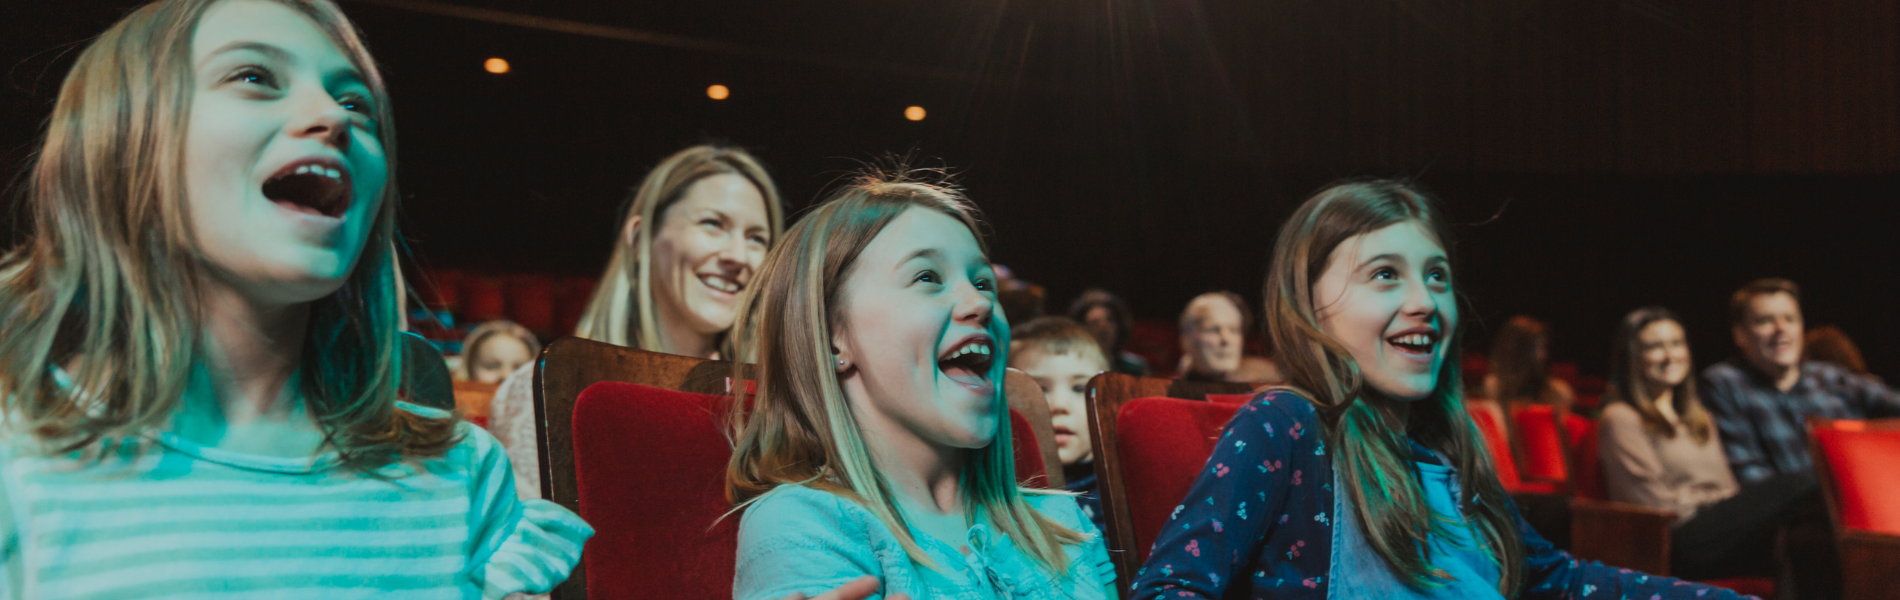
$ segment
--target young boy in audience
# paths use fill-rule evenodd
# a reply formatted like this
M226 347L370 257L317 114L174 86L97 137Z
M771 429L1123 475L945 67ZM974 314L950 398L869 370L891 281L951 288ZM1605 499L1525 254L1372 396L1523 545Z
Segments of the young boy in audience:
M1038 383L1046 398L1068 490L1077 494L1084 513L1103 531L1105 527L1092 460L1092 442L1087 424L1086 385L1091 378L1108 369L1108 364L1099 346L1086 327L1067 317L1051 316L1035 319L1012 329L1008 366L1025 371Z

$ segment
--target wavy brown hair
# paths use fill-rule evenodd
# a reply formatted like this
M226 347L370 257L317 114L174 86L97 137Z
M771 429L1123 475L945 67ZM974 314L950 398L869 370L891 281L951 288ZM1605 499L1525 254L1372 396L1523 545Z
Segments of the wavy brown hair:
M1674 438L1677 429L1656 408L1654 400L1662 391L1649 389L1644 376L1645 370L1640 332L1654 323L1666 321L1681 323L1675 314L1664 307L1653 306L1636 309L1624 317L1618 325L1610 366L1610 391L1608 402L1625 402L1638 412L1645 428L1651 435L1662 438ZM1715 436L1713 418L1699 400L1693 371L1671 389L1671 403L1680 421L1698 444L1705 444Z
M901 168L863 173L798 222L770 252L753 283L744 294L733 333L736 346L756 353L757 394L750 411L734 412L735 449L727 472L728 499L741 508L783 486L804 485L852 500L878 516L915 562L929 566L933 563L914 541L884 477L877 471L838 379L831 352L832 327L841 321L846 308L839 294L859 255L887 225L908 210L931 210L956 218L983 242L976 207L954 188ZM1045 492L1017 487L1009 418L1001 418L992 444L974 453L961 478L968 518L981 506L994 526L1013 539L1025 553L1058 573L1071 572L1062 545L1082 542L1084 535L1068 529L1027 504L1025 495ZM994 399L999 415L1008 413L1002 386ZM992 376L1001 379L1007 359L999 355ZM1006 329L996 346L1009 348Z
M1429 538L1444 534L1445 520L1434 514L1415 476L1408 436L1449 458L1460 474L1462 513L1473 516L1474 531L1501 565L1500 592L1512 597L1523 581L1524 546L1506 495L1477 427L1466 411L1459 385L1461 323L1450 332L1435 389L1428 398L1411 402L1404 428L1395 427L1397 417L1377 405L1356 361L1345 347L1321 330L1313 296L1314 285L1326 270L1335 249L1351 238L1400 223L1417 222L1434 235L1450 258L1455 258L1449 228L1435 200L1407 183L1388 179L1334 184L1305 201L1282 228L1276 241L1265 288L1267 330L1282 369L1292 383L1319 411L1338 477L1336 492L1347 494L1368 542L1400 580L1413 587L1435 586L1446 575L1430 565Z
M164 426L177 408L191 367L201 353L202 281L208 270L194 241L185 202L183 150L195 80L191 63L193 34L204 14L221 0L162 0L137 8L83 50L64 82L24 189L27 241L0 258L0 398L19 426L60 452L79 448L102 438L136 435ZM275 0L312 20L360 71L373 96L377 136L390 160L390 174L363 253L339 290L312 303L298 376L307 410L350 467L365 471L405 456L437 456L457 443L454 417L430 418L396 408L402 360L393 251L399 198L394 177L395 136L390 105L383 79L353 25L329 0ZM55 368L70 368L70 389L56 381Z

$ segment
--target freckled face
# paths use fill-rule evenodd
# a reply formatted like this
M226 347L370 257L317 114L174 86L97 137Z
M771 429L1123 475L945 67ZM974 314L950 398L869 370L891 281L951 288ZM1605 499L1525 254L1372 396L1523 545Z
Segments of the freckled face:
M901 214L882 230L858 257L841 287L842 323L834 324L833 342L848 365L839 377L862 424L882 435L912 436L936 447L975 449L991 444L1004 405L995 382L1001 382L1005 368L1000 349L1007 348L1007 324L995 308L994 272L972 232L958 220L930 209L912 208Z
M388 174L388 162L376 133L371 93L358 69L312 20L280 4L258 0L228 0L217 4L205 14L193 36L194 95L185 143L186 201L198 247L214 276L253 300L276 304L308 303L336 291L351 272L373 227Z
M1421 400L1433 393L1457 316L1446 252L1434 237L1416 221L1405 221L1347 239L1332 252L1325 270L1313 287L1313 300L1322 331L1345 347L1360 367L1369 386L1396 400Z

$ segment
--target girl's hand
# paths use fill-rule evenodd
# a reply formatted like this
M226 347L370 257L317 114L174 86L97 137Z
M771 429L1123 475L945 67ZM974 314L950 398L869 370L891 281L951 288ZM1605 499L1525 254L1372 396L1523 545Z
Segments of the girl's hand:
M809 600L862 600L879 590L880 582L876 577L867 575L852 581L830 591ZM795 593L782 600L806 600L806 596L802 593ZM909 600L908 596L900 594L885 600Z

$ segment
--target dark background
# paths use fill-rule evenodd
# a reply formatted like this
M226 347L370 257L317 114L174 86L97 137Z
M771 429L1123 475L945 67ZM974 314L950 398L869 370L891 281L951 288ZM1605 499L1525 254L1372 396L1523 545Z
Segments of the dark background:
M1193 294L1231 288L1256 303L1276 226L1314 189L1343 176L1412 176L1437 192L1460 223L1461 285L1477 315L1466 332L1477 349L1507 316L1526 312L1553 324L1553 357L1602 373L1615 320L1638 305L1663 304L1684 315L1701 365L1731 354L1724 307L1729 291L1755 276L1789 276L1804 285L1809 325L1838 324L1858 341L1875 373L1900 378L1900 318L1895 318L1896 198L1900 196L1900 7L1889 0L1442 0L1004 0L655 1L639 0L346 0L384 69L396 101L406 232L422 265L591 276L603 266L625 191L659 158L688 144L719 139L749 147L768 164L795 210L865 158L910 151L956 170L992 222L994 258L1048 288L1053 311L1090 284L1123 293L1142 316L1171 318ZM0 171L12 177L24 168L74 52L137 2L13 0L0 7ZM513 72L492 76L480 67L489 56L510 60ZM706 86L730 85L730 100L709 101ZM921 123L901 117L913 103L930 111Z

